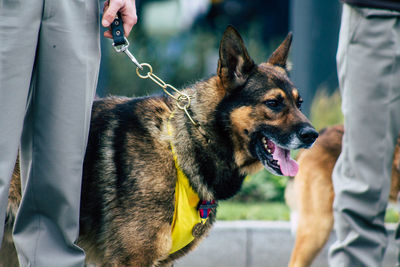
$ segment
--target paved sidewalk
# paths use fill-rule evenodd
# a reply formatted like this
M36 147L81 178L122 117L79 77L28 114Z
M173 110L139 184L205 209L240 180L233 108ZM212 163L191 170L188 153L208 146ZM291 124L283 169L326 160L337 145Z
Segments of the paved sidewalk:
M292 248L294 243L294 237L291 235L289 222L246 221L237 221L227 222L219 221L215 225L208 238L203 241L198 248L184 257L174 264L174 267L282 267L287 266ZM382 267L391 267L395 266L396 252L396 248L393 237L394 233L395 225L388 225L389 240L389 244ZM327 255L329 246L334 240L334 234L331 234L330 240L315 261L312 267L327 267Z

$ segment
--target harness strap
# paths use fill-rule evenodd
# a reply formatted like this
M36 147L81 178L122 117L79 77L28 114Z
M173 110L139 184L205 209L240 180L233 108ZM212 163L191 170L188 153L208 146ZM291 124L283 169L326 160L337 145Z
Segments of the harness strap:
M171 138L170 145L177 173L177 179L175 189L175 200L174 213L171 228L172 245L170 253L171 254L181 249L194 240L193 232L196 226L205 224L212 208L216 207L215 200L209 201L200 200L197 194L190 185L188 178L179 166L175 147L172 142L173 132L173 128L171 124L171 119L175 116L173 111L167 122L167 126L168 134Z

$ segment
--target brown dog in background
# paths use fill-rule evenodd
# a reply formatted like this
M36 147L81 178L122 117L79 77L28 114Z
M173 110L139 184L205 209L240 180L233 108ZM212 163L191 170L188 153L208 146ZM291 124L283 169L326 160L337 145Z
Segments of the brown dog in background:
M328 240L330 234L333 226L333 211L332 206L334 198L334 193L331 175L337 159L341 153L342 139L344 133L344 129L342 125L337 125L322 130L318 139L312 148L301 152L297 160L299 164L299 170L294 179L294 184L288 187L285 193L286 201L292 211L297 209L298 215L298 222L295 245L293 249L289 265L291 267L302 267L309 266ZM400 136L396 145L392 167L392 175L390 196L389 197L390 201L396 201L400 186Z

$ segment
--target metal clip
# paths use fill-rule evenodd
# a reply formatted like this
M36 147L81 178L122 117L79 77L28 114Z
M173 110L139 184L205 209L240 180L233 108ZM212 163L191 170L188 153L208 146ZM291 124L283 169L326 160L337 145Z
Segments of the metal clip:
M133 55L128 49L129 45L129 42L125 36L124 38L126 43L121 45L115 45L115 43L112 44L116 52L121 53L119 52L124 52L136 66L142 70L143 68L141 65Z

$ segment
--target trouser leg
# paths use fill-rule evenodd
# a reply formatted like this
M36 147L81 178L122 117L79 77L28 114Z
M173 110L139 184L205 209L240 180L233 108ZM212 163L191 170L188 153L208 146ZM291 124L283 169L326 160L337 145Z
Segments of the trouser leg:
M330 252L330 265L335 267L346 266L380 266L387 244L387 237L384 225L384 218L390 187L390 175L391 165L396 138L400 129L400 36L399 13L390 11L371 9L353 8L344 4L338 54L338 66L339 80L343 101L342 108L345 119L345 131L342 152L333 171L333 181L335 192L334 211L337 240L332 246Z
M396 242L395 242L397 246L397 262L395 266L398 267L400 267L400 223L398 223L395 231L395 235L394 237ZM396 204L399 205L399 203Z
M0 0L0 245L2 239L10 178L13 170L18 150L27 101L32 72L34 64L42 11L42 0L34 1L28 6L22 1L12 1Z
M25 120L21 144L21 164L23 197L14 228L14 239L21 266L84 266L84 252L74 244L78 236L80 195L83 159L86 147L91 105L96 86L99 63L98 1L62 0L46 0L43 11L43 18L39 35L36 64L36 70L31 101Z

